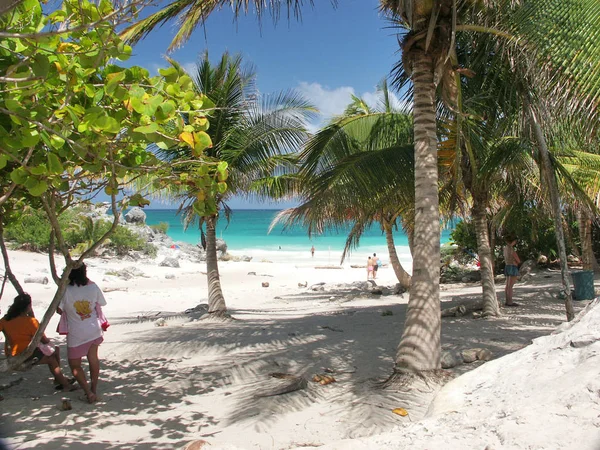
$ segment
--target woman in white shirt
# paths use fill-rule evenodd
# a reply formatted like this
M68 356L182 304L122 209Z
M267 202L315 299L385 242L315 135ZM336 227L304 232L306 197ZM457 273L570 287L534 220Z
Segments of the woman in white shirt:
M85 392L89 403L94 403L97 399L97 390L100 365L98 355L98 347L103 341L103 329L100 322L101 306L106 305L106 301L99 287L87 278L86 267L84 263L80 267L73 269L69 275L69 284L58 308L58 313L66 315L68 328L67 339L68 361L74 377ZM85 355L89 364L91 384L89 386L80 362Z

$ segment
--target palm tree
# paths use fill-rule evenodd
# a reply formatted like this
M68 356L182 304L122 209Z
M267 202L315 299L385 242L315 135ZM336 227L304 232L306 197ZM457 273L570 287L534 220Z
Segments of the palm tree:
M555 101L568 109L569 105L586 106L597 118L600 93L599 40L600 7L596 0L578 0L568 3L561 0L549 0L528 2L491 0L478 2L449 0L380 0L381 10L406 31L402 43L402 61L395 67L401 78L412 81L415 146L415 219L413 258L413 275L406 323L396 357L395 373L402 374L440 369L441 356L439 288L440 224L438 188L436 118L436 92L440 86L441 98L457 109L461 73L466 71L458 65L455 48L457 32L482 32L498 36L500 44L511 43L517 48L520 61L528 61L547 75L539 81L539 92L554 92ZM201 24L215 8L230 4L237 16L254 6L259 15L268 4L258 0L175 0L160 11L127 30L124 35L133 40L141 38L156 26L176 17L181 18L181 27L174 40L171 49L187 40L195 27ZM268 2L274 16L278 17L282 5L298 17L303 1L299 0ZM541 148L544 135L539 132L539 121L534 114L536 105L532 103L530 113ZM537 27L537 21L530 19L542 16L544 27ZM556 27L568 17L568 26ZM575 12L579 20L573 23L570 19ZM504 51L501 44L497 51Z
M320 233L327 227L343 227L353 221L342 257L342 262L353 247L357 246L364 231L377 221L386 237L390 261L400 284L405 288L410 288L411 277L402 266L396 252L393 236L393 231L398 219L410 236L412 224L414 197L412 116L402 112L394 105L386 81L378 86L379 104L374 109L362 99L355 97L342 116L335 118L325 127L312 137L299 157L300 165L296 191L303 201L299 206L285 210L276 217L275 222L283 221L287 227L301 221L310 233Z
M224 316L227 310L220 282L216 245L216 227L220 212L228 218L230 211L226 203L228 198L234 195L254 195L253 182L283 172L294 165L294 156L290 153L301 147L308 135L305 124L316 110L303 99L292 91L261 97L255 87L255 73L252 67L244 67L241 55L232 56L225 52L217 64L212 65L206 51L200 59L193 77L197 90L205 95L215 105L207 122L211 125L206 131L211 138L212 146L204 151L203 157L218 162L228 170L227 189L214 193L214 215L195 208L195 202L198 195L212 202L205 191L191 188L184 183L179 186L171 187L170 196L182 200L180 209L184 214L184 221L187 226L198 218L201 229L205 224L206 230L205 234L209 299L209 313L215 316ZM178 174L192 169L184 163L193 159L189 149L179 147L158 151L159 156L170 163ZM203 118L189 115L186 120L203 120Z

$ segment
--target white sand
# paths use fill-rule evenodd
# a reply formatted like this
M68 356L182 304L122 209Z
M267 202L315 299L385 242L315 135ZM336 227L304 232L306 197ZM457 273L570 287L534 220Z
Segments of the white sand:
M103 288L109 305L104 310L111 323L100 351L102 362L100 390L102 402L91 406L77 399L81 391L68 394L74 409L65 413L58 408L63 394L54 391L46 369L37 367L26 373L0 374L0 385L23 376L23 382L1 392L6 399L0 402L1 426L13 448L178 449L194 439L205 439L212 448L280 449L323 446L327 448L496 449L600 449L600 308L573 330L531 343L532 339L546 335L564 320L564 305L555 297L559 289L558 272L540 272L532 280L515 285L515 297L524 306L506 311L503 317L488 320L465 318L443 320L442 340L445 349L486 348L492 351L495 361L458 366L453 373L467 373L446 385L435 399L426 418L414 424L430 406L405 403L397 392L381 389L380 383L391 374L395 351L401 335L408 296L377 296L328 286L321 292L298 287L298 283L348 283L367 278L365 269L318 270L310 267L311 261L300 263L221 262L222 286L230 313L239 320L227 323L191 320L181 312L207 301L205 266L184 261L179 269L163 268L154 263L106 261L96 258L88 261L88 275ZM311 377L327 368L334 370L337 382L323 387L310 381L306 389L274 397L254 397L282 383L268 376L276 371ZM13 269L20 280L32 275L48 274L45 255L11 252ZM442 285L443 302L477 298L481 288L476 284ZM54 293L54 285L26 284L40 318ZM125 281L105 272L122 270L134 266L146 275ZM377 284L392 286L396 283L392 268L382 268ZM587 333L594 342L581 348L570 348L569 341ZM55 333L57 319L52 321L46 334L64 347L64 339ZM15 294L9 287L0 302L4 313ZM390 412L396 406L408 409L407 419ZM153 323L160 316L171 316L161 328ZM576 302L577 311L590 302ZM498 286L499 298L503 298L502 286Z

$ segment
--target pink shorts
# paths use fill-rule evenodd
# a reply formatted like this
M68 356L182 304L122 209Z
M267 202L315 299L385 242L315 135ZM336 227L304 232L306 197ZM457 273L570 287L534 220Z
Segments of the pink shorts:
M104 341L102 336L94 340L75 347L67 347L68 355L68 359L78 359L83 357L87 355L90 348L94 345L99 345Z

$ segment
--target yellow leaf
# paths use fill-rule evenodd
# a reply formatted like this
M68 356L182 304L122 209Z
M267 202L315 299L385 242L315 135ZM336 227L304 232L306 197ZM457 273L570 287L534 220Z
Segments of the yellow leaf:
M392 412L403 417L407 416L408 415L408 411L403 408L397 408L393 410L392 411Z
M179 135L179 139L184 142L185 142L190 146L193 148L194 146L194 137L192 133L190 132L183 132Z

